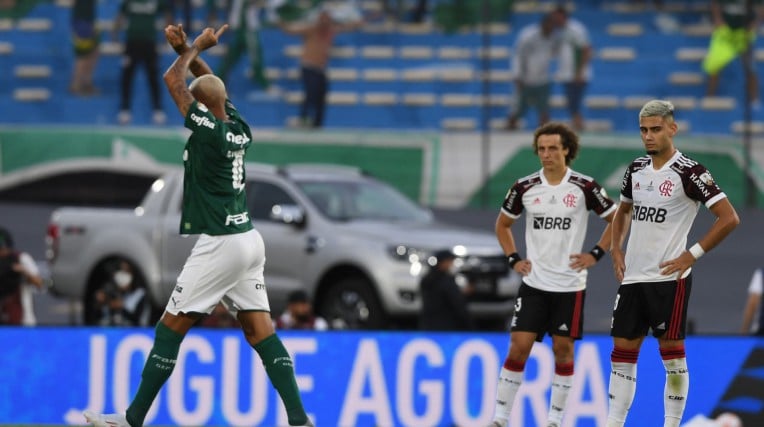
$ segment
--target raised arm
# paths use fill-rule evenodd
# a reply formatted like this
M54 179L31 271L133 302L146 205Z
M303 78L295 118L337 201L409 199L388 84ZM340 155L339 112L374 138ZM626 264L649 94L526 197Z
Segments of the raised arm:
M165 29L165 36L168 42L177 54L181 55L191 47L187 43L187 36L183 29L182 23L177 26L173 25L168 25ZM196 78L206 74L213 74L212 70L208 65L201 57L197 56L189 65L189 69Z
M206 28L194 41L173 63L164 75L164 81L182 116L185 117L194 99L186 84L186 77L191 63L196 60L200 52L205 50L217 44L219 36L227 29L228 25L224 25L216 32L211 28Z

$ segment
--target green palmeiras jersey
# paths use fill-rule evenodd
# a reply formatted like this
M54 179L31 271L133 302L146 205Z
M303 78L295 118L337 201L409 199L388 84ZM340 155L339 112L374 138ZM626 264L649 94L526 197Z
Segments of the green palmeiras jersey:
M249 127L230 102L226 99L225 110L228 116L228 120L221 120L215 117L204 104L194 101L187 113L184 125L193 132L186 143L183 155L184 169L184 183L183 204L180 228L180 234L196 234L221 235L241 233L253 228L249 218L246 201L244 159L247 148L251 145L252 139Z

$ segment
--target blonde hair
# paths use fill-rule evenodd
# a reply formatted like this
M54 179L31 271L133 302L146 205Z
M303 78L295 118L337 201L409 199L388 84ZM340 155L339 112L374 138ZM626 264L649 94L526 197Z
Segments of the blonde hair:
M664 100L651 100L643 106L639 113L639 118L648 117L660 117L664 119L668 122L672 122L674 118L674 107L671 102Z

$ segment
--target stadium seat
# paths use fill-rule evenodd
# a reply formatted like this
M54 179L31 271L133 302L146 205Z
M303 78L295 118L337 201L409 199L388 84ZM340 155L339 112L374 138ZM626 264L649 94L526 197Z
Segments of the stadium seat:
M14 50L14 46L12 43L8 42L0 42L0 55L8 55L12 54Z
M49 78L52 73L50 67L46 65L20 65L15 67L14 68L14 76L19 78L23 78L27 79L32 78Z
M639 36L643 34L644 30L640 23L614 23L607 26L606 30L609 35L614 36Z
M704 110L718 111L721 110L731 110L736 108L736 100L731 97L703 97L700 102L700 108Z
M37 102L46 101L51 98L51 93L49 89L43 88L18 88L13 91L13 99L20 102Z
M383 106L390 106L398 104L398 98L397 94L393 93L385 92L378 92L376 93L365 93L363 96L363 103L368 105Z

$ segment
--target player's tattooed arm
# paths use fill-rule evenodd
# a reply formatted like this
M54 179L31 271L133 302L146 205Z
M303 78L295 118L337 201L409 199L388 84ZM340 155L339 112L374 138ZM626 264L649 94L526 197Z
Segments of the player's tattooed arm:
M186 84L186 77L190 64L197 58L199 51L196 47L191 46L172 63L171 67L164 73L164 80L166 85L182 116L185 117L194 99Z

